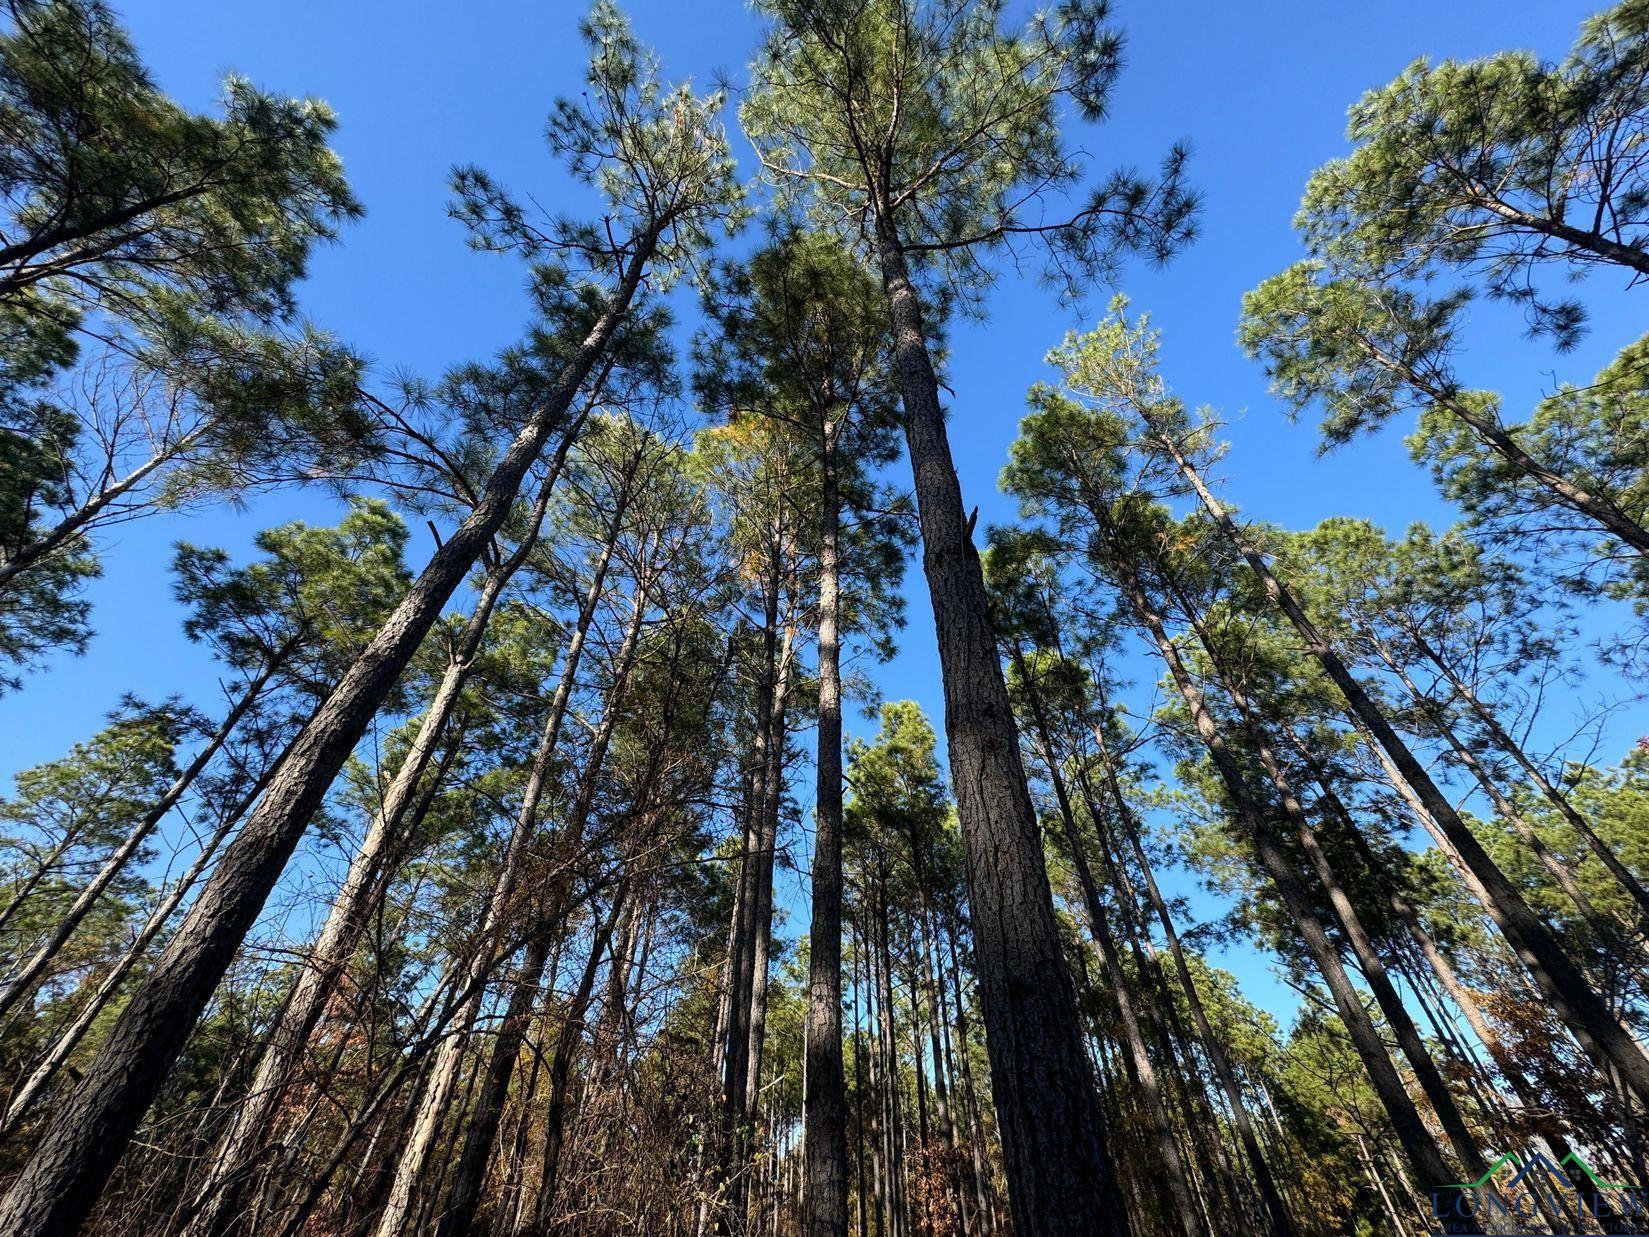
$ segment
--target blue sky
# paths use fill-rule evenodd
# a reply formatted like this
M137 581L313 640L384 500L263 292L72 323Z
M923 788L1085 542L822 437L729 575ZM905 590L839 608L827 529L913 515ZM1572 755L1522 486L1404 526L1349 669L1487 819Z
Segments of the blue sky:
M1397 430L1320 460L1310 426L1289 424L1234 341L1240 294L1299 256L1289 221L1311 169L1342 151L1345 106L1420 55L1468 57L1515 46L1560 58L1593 5L1556 0L1388 0L1375 4L1118 0L1116 17L1129 39L1110 124L1074 134L1099 173L1117 164L1150 167L1176 139L1194 145L1191 177L1207 196L1202 239L1164 271L1127 270L1122 285L1163 331L1165 372L1187 401L1217 405L1231 420L1226 492L1252 515L1299 527L1333 514L1365 515L1396 531L1413 519L1448 521L1425 476L1408 461ZM553 207L567 201L569 188L541 143L551 97L580 84L579 3L285 0L130 0L117 6L162 87L193 108L211 108L221 74L238 71L266 88L327 98L342 118L336 143L367 217L316 258L301 300L308 315L372 357L381 370L430 374L510 343L527 317L518 265L466 250L461 228L445 217L447 170L470 161ZM223 509L125 526L105 549L106 574L90 591L98 635L86 657L64 660L0 701L0 777L58 754L92 731L125 690L156 698L178 690L207 705L216 699L210 659L182 639L165 569L170 545L180 537L245 553L256 530L289 518L334 519L332 505L315 495L286 493ZM962 486L984 525L1014 515L994 486L1031 382L1045 375L1042 354L1082 320L1033 283L1004 278L991 296L989 320L952 331L952 435ZM1576 352L1560 357L1522 340L1516 322L1492 307L1482 310L1464 366L1470 379L1505 390L1511 416L1561 379L1586 379L1643 328L1610 276L1593 277L1584 289L1594 308L1594 331ZM739 83L758 26L741 0L632 0L627 6L643 39L660 51L668 76ZM887 698L916 698L937 716L940 695L925 590L913 572L903 651L876 675ZM1279 1008L1290 1001L1251 959L1227 958L1256 996ZM1638 732L1630 715L1618 721L1606 753L1617 753Z

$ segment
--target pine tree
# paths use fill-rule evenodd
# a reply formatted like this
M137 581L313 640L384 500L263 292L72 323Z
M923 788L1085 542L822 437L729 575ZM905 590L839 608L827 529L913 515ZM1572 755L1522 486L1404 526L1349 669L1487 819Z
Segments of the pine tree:
M617 224L610 230L562 223L554 240L531 228L490 180L474 171L459 174L463 201L484 243L525 249L552 271L557 252L585 255L595 264L583 289L591 312L581 338L537 408L501 456L474 511L440 547L404 599L300 736L164 954L138 990L79 1088L60 1110L0 1206L5 1223L54 1234L72 1231L92 1205L193 1024L338 770L464 575L505 520L522 479L620 329L647 271L659 279L703 244L706 229L737 203L722 142L711 119L716 107L681 92L666 96L625 22L610 7L598 7L583 29L594 51L586 103L559 107L552 142L586 180L599 177ZM624 166L598 165L610 139L622 137L633 156Z
M1038 204L1078 180L1081 169L1060 142L1058 109L1068 104L1097 119L1117 69L1119 42L1099 4L1067 4L1012 30L993 0L884 0L867 5L802 1L765 4L773 29L755 68L756 88L741 113L769 179L822 223L861 243L882 280L934 614L946 693L946 730L969 864L987 1029L1017 1229L1027 1234L1122 1223L1070 988L1058 947L1039 840L969 523L950 456L933 353L936 303L977 300L986 280L985 256L1020 242L1045 242L1059 261L1090 270L1110 266L1119 251L1141 250L1164 257L1186 238L1196 203L1179 182L1182 157L1176 153L1158 184L1119 173L1062 224L1037 223Z

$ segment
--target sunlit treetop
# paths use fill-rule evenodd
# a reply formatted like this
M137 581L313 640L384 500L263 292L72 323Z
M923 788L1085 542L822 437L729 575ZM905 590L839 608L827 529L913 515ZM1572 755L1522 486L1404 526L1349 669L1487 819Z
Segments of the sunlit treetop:
M1448 267L1489 292L1524 305L1532 330L1549 334L1562 346L1573 345L1585 321L1577 301L1541 291L1541 269L1551 266L1560 280L1600 267L1623 267L1634 283L1649 271L1649 2L1627 0L1585 22L1571 54L1559 64L1543 63L1528 51L1509 51L1470 61L1415 62L1390 84L1367 94L1350 110L1348 130L1354 153L1323 166L1310 181L1297 222L1310 251L1343 273L1364 278L1413 278Z
M302 276L313 244L335 238L339 225L361 213L329 141L337 123L332 111L319 100L279 98L232 76L223 83L220 117L195 114L175 104L155 87L126 34L98 0L7 0L0 44L0 196L5 232L0 247L0 294L9 300L27 293L61 324L95 306L141 317L146 296L163 288L210 313L248 313L260 319L284 316L292 310L291 287Z
M1017 256L1024 241L1040 241L1052 274L1068 287L1112 269L1119 253L1134 250L1162 260L1191 237L1198 199L1182 182L1186 151L1172 150L1156 180L1118 170L1088 192L1080 205L1066 201L1082 181L1083 164L1061 132L1070 120L1101 121L1120 65L1121 37L1107 22L1107 5L1095 0L1073 0L1042 10L1018 27L1009 23L1001 0L762 0L771 25L752 71L752 89L739 114L781 203L804 204L813 221L861 242L876 243L878 226L894 228L902 248L951 293L975 294L990 278L986 254Z
M669 86L661 81L658 58L638 41L628 20L610 0L598 0L579 28L590 53L585 88L576 99L559 98L554 105L546 129L546 142L575 180L599 191L603 205L600 219L586 220L563 215L538 220L485 172L472 166L454 170L452 215L471 228L471 244L482 250L521 253L533 263L540 288L565 280L614 278L640 244L657 242L647 278L656 289L665 287L685 273L709 246L716 228L736 228L748 215L719 113L725 100L719 91L697 96L688 84Z

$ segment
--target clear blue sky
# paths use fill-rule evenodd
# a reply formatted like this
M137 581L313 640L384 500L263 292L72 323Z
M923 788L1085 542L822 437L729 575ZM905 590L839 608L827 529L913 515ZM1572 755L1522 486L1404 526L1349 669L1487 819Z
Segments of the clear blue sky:
M1560 58L1592 4L1560 0L1384 0L1380 3L1118 0L1114 11L1129 44L1110 124L1077 135L1100 172L1118 163L1149 166L1178 138L1194 144L1191 176L1207 195L1202 239L1165 271L1129 270L1123 286L1163 330L1166 372L1188 402L1216 404L1232 418L1227 492L1253 515L1299 527L1336 513L1368 516L1396 530L1415 518L1449 519L1393 432L1319 461L1311 427L1289 425L1233 339L1241 293L1299 256L1289 221L1311 169L1343 150L1343 112L1362 91L1386 82L1417 55L1468 57L1515 45ZM575 32L580 3L503 0L462 6L428 1L116 0L159 84L190 107L211 108L220 75L234 70L270 89L327 98L342 118L337 144L367 217L316 259L301 298L307 314L371 356L384 369L430 374L511 342L527 316L517 264L466 250L461 229L444 216L448 168L471 161L553 207L569 189L541 143L543 120L554 94L579 87L582 49ZM165 569L171 543L181 537L245 553L256 530L289 518L333 519L331 505L314 495L282 494L232 509L128 525L105 550L106 575L90 591L98 635L86 657L64 660L0 703L0 777L57 754L92 731L125 690L155 698L178 690L206 705L216 701L210 659L182 639ZM1005 278L992 296L990 322L954 331L952 435L963 487L984 525L1014 513L994 487L1030 383L1043 375L1042 354L1081 319L1058 310L1046 291ZM1489 309L1464 367L1470 380L1504 389L1511 416L1559 379L1585 379L1643 327L1607 278L1591 279L1595 330L1579 350L1562 358L1522 341L1515 324ZM627 6L643 39L660 51L668 76L741 81L757 25L741 0L632 0ZM913 573L908 627L898 659L878 673L885 696L917 698L937 717L940 696L925 591ZM1256 996L1280 1007L1290 1003L1251 960L1227 958ZM1611 756L1638 733L1629 717L1612 734Z

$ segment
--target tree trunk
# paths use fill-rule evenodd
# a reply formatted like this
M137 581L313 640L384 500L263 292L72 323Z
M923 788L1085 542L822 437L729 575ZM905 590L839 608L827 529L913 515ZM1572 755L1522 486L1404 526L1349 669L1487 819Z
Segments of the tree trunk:
M907 1228L904 1184L906 1139L899 1086L897 1042L895 1033L888 916L884 868L879 856L873 930L873 982L876 986L876 1001L878 1016L878 1049L883 1100L883 1132L887 1187L886 1199L889 1227L895 1237L902 1237Z
M187 896L233 828L244 817L280 764L277 756L206 841L189 868L166 897L153 910L118 961L102 979L93 995L80 1006L72 1022L62 1031L45 1057L39 1062L12 1099L0 1124L0 1145L8 1139L111 1000Z
M1420 652L1439 669L1455 692L1503 751L1510 755L1530 780L1584 840L1591 851L1632 898L1641 917L1649 918L1649 891L1626 866L1572 803L1545 775L1519 743L1505 729L1496 715L1477 695L1455 670L1418 631L1408 630L1406 634Z
M1617 1067L1625 1084L1644 1102L1649 1102L1649 1057L1590 984L1547 927L1493 860L1385 716L1264 560L1260 551L1247 540L1169 435L1157 435L1223 534L1243 556L1269 596L1290 621L1311 654L1345 698L1348 710L1389 760L1394 773L1410 787L1460 859L1471 887L1533 978L1544 997L1589 1055L1601 1066Z
M1505 1048L1497 1032L1421 920L1353 820L1349 809L1333 788L1324 769L1315 762L1292 735L1289 742L1311 768L1324 805L1343 828L1362 859L1367 876L1383 888L1393 912L1448 997L1460 1009L1472 1031L1522 1104L1532 1112L1542 1111L1535 1088Z
M1189 601L1173 582L1169 584L1239 716L1246 735L1329 902L1335 921L1351 949L1376 1001L1470 1179L1478 1179L1488 1168L1455 1102L1398 993L1363 921L1321 846L1290 781L1261 728L1251 702L1233 674L1222 651L1198 615L1191 613ZM1427 1190L1445 1183L1422 1183Z
M607 914L595 928L588 962L563 1019L550 1069L550 1090L545 1109L546 1141L540 1190L535 1205L535 1230L540 1233L546 1230L558 1185L560 1157L564 1141L565 1113L572 1065L582 1038L585 1020L601 958L606 949L627 895L628 882L621 878Z
M795 625L787 623L779 650L779 671L773 699L765 787L756 889L754 950L752 956L745 1094L750 1104L760 1092L770 972L773 908L773 883L784 782L787 715L795 637Z
M1156 1068L1150 1057L1119 952L1099 895L1079 831L1040 692L1017 644L1011 649L1030 705L1038 745L1055 797L1073 866L1083 897L1084 911L1122 1024L1131 1068L1150 1122L1179 1230L1187 1237L1202 1237L1202 1227L1191 1194L1186 1167L1180 1153Z
M981 999L1014 1229L1018 1237L1071 1233L1122 1234L1128 1232L1097 1106L1075 998L1058 939L1038 824L1031 804L981 571L952 460L919 301L893 221L883 209L876 220L876 239L894 339L894 362L922 532L924 570L930 590L942 671L949 757L964 845Z
M764 612L749 775L744 803L744 845L728 958L727 1013L722 1068L722 1123L719 1174L727 1189L727 1204L717 1226L725 1232L730 1215L743 1224L748 1180L744 1169L750 1146L750 1126L760 1067L757 997L761 998L760 1018L764 1020L768 938L771 923L773 858L783 763L785 692L788 682L791 631L787 626L785 641L780 641L780 608L783 597L785 536L781 520L770 522L763 588Z
M1643 941L1628 939L1622 924L1601 913L1581 888L1573 871L1553 852L1496 783L1490 772L1457 734L1440 707L1421 690L1383 641L1373 639L1372 643L1381 659L1404 686L1443 739L1454 759L1467 771L1489 799L1497 815L1509 825L1545 869L1586 922L1600 938L1643 958Z
M872 1183L867 1175L866 1160L867 1125L864 1098L868 1086L861 1028L859 965L860 950L855 949L853 963L853 973L850 985L852 1008L852 1031L855 1063L854 1100L856 1120L856 1156L855 1189L857 1204L856 1212L858 1237L869 1237L867 1213Z
M239 1175L245 1162L278 1128L280 1111L290 1078L368 923L385 875L412 834L405 817L471 674L501 592L534 548L554 485L591 405L587 406L562 440L536 502L529 527L513 554L489 568L480 595L415 736L358 847L325 921L274 1025L244 1101L225 1134L198 1197L196 1218L185 1233L189 1237L212 1233L231 1196L221 1193L224 1182Z
M806 1082L803 1099L805 1176L802 1194L801 1237L847 1237L848 1221L845 1076L842 1043L842 990L841 961L843 773L839 619L840 610L838 548L840 517L836 470L836 428L828 421L823 428L819 570L816 825L811 880L812 903L809 942L809 993L805 1027Z
M213 734L101 866L94 878L83 888L44 942L7 980L0 992L0 1020L27 992L111 884L225 743L232 731L259 698L271 678L297 648L295 637L276 651L250 681Z
M556 895L554 887L542 896L531 930L528 949L513 986L507 1012L496 1037L487 1068L488 1081L467 1120L468 1134L436 1233L438 1237L464 1237L470 1231L507 1096L554 934L571 908L573 899ZM585 756L577 790L566 821L547 849L551 860L571 864L581 853L612 734L621 712L644 607L636 607L620 649L607 704Z
M508 517L523 479L627 315L659 236L653 228L637 237L627 267L606 308L559 374L551 394L538 406L503 454L472 512L435 553L408 593L303 730L260 803L226 851L176 935L131 999L82 1081L62 1105L0 1203L0 1228L41 1237L69 1237L88 1215L216 987L339 771L455 590Z

